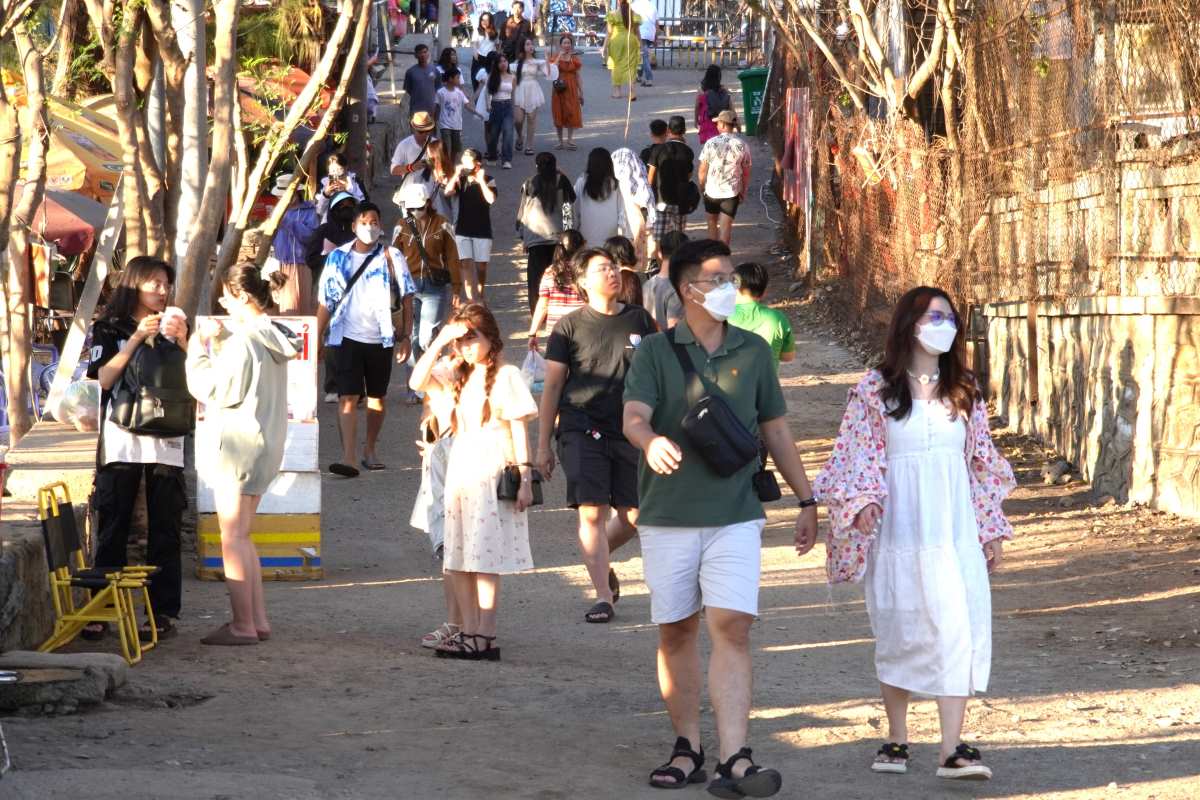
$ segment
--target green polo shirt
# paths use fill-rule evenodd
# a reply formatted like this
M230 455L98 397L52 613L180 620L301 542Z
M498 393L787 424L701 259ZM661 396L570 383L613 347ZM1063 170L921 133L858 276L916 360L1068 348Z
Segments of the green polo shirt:
M757 463L752 462L730 478L722 478L711 470L687 439L680 425L688 410L684 373L665 334L655 334L642 341L625 379L624 400L641 402L653 408L651 424L654 431L674 441L684 453L678 470L666 477L651 470L642 456L639 462L639 524L672 527L717 527L763 518L765 513L751 486ZM754 433L761 423L784 416L787 410L775 369L771 349L763 339L727 324L724 344L710 355L697 342L684 320L675 327L676 340L686 348L698 373L705 377L710 388L716 386L735 414Z
M739 298L734 314L728 320L729 324L758 335L768 342L773 352L775 364L777 369L782 354L795 352L796 347L790 322L786 316L777 310L756 301Z

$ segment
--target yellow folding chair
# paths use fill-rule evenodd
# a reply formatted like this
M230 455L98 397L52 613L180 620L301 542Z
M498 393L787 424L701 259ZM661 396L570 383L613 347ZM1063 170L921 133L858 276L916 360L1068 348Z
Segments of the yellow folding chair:
M48 565L51 594L56 617L54 633L39 647L39 652L51 652L71 642L87 624L95 622L111 623L117 628L123 656L130 665L138 663L144 652L157 645L157 632L151 624L151 641L143 644L138 637L135 604L144 604L148 618L154 619L148 588L149 579L158 569L154 567L138 566L115 569L87 567L68 489L63 482L55 482L39 489L38 504ZM83 589L88 599L81 605L76 603L76 592Z

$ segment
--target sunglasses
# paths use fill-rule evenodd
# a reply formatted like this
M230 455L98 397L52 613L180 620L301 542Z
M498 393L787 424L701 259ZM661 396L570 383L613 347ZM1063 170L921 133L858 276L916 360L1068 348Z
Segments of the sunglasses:
M957 326L957 318L955 314L951 312L944 312L937 310L931 310L926 312L925 317L927 317L930 323L937 325L943 322L948 322L952 325Z

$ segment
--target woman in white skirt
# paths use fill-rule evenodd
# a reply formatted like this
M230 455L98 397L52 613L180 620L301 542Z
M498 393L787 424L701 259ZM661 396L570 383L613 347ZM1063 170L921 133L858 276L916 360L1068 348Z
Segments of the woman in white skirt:
M1012 470L991 441L986 408L964 356L964 339L951 298L939 288L919 287L904 294L893 314L884 361L852 390L833 454L814 483L815 495L830 508L827 568L831 582L865 580L867 607L876 641L875 665L889 722L889 741L881 747L871 768L876 772L904 773L908 763L907 710L911 693L937 698L942 736L938 778L984 780L992 777L978 750L960 741L968 697L987 689L991 662L991 606L989 574L1001 565L1002 541L1013 534L1000 504L1015 486Z
M500 648L496 645L497 613L501 576L533 569L526 510L532 503L532 476L526 423L537 415L537 407L516 366L503 364L503 341L493 314L482 304L472 303L459 310L417 362L410 380L411 390L425 392L435 383L454 394L453 427L454 439L449 453L444 490L444 573L454 587L462 619L461 630L435 648L437 657L476 660L500 660ZM506 466L518 466L521 481L515 502L497 498L500 475ZM452 346L462 360L458 367L437 369L442 352Z
M534 155L534 138L536 133L538 112L546 103L545 95L538 79L539 73L547 74L547 61L536 58L533 38L525 38L520 44L516 61L510 67L510 71L515 77L515 87L513 91L514 121L516 128L516 149L524 149L524 155Z

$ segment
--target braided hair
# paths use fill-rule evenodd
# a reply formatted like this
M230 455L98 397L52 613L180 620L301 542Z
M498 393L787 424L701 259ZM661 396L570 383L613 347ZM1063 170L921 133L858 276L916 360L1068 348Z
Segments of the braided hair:
M479 303L471 303L461 308L452 316L451 321L462 323L489 343L489 351L486 358L485 395L482 410L481 421L484 425L491 420L490 395L499 369L503 362L503 353L504 343L494 316L487 306ZM459 405L462 391L479 364L468 364L464 361L456 368L453 387L454 404L453 429L457 434L459 428Z

